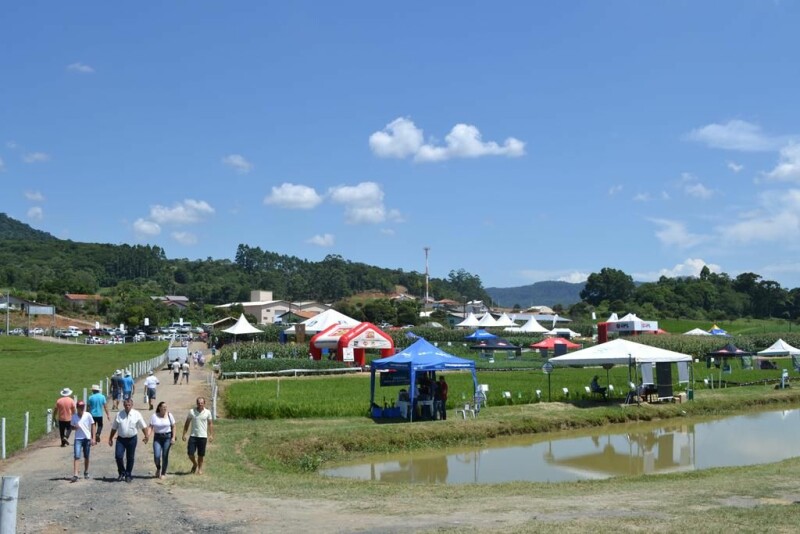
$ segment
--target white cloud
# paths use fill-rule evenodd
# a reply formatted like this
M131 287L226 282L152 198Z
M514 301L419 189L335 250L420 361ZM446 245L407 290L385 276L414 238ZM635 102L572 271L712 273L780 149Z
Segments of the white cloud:
M6 143L6 147L11 150L13 150L17 149L19 145L14 141L13 140L11 141L7 141Z
M608 192L609 196L613 196L619 193L623 190L623 186L621 185L614 185L610 187Z
M222 158L222 163L232 168L237 172L241 174L247 174L254 168L253 164L246 160L242 155L236 154L231 154Z
M371 223L379 223L385 221L388 215L383 202L384 193L379 185L373 182L363 182L355 186L341 186L330 188L328 193L332 202L345 205L345 221L350 224ZM391 213L398 213L394 209Z
M747 151L770 151L778 149L785 142L785 138L766 136L759 126L742 120L731 120L723 124L713 123L691 131L685 136L689 140L706 144L710 147L730 150Z
M651 200L651 197L649 193L638 193L633 197L633 201L640 202L647 202Z
M50 160L50 156L48 154L41 152L33 152L31 153L27 153L22 156L23 162L28 163L32 163L45 162Z
M552 271L533 269L529 269L527 270L523 270L518 273L523 279L533 282L542 281L550 281L554 280L572 283L578 283L586 281L588 278L589 274L584 272L578 271L567 272L561 271Z
M143 219L144 218L138 218L133 224L134 234L139 238L150 236L154 236L160 234L161 230L160 226L157 223Z
M412 121L401 117L387 124L383 131L374 132L369 139L369 144L374 154L380 157L404 158L415 154L423 144L423 133L421 129L418 129Z
M668 201L670 200L670 196L668 192L667 191L663 191L662 190L661 195L662 200Z
M776 181L800 181L800 143L793 143L783 147L780 151L780 160L776 167L771 171L763 175L767 178Z
M742 169L743 170L744 166L735 162L731 161L729 161L728 163L727 161L727 166L731 171L735 173L739 173Z
M38 191L26 191L24 194L26 198L30 201L36 202L40 202L44 201L44 196Z
M369 139L369 144L374 154L380 157L404 158L411 156L418 162L434 162L457 158L473 158L490 155L517 157L525 154L525 143L513 137L507 138L501 145L493 141L483 142L481 133L476 126L461 123L456 124L446 136L444 145L423 144L424 134L411 120L400 117L388 124L382 131L374 132Z
M183 231L176 231L171 233L171 237L176 241L183 245L192 245L196 244L198 240L196 236L191 233Z
M662 276L670 278L691 276L698 277L703 267L707 267L713 273L721 273L722 271L719 265L708 263L701 259L688 258L684 262L669 269L661 269L656 272L635 273L632 275L636 281L656 281Z
M572 272L565 275L559 277L555 280L564 282L575 283L586 282L590 274L582 272Z
M280 207L291 209L312 209L319 205L323 199L313 188L307 186L288 183L284 183L279 186L271 188L271 194L264 198L264 203L270 205L276 205Z
M315 245L322 247L333 247L335 239L333 235L327 233L322 235L318 234L308 239L306 242Z
M389 236L394 236L396 233L394 229L388 228L382 228L381 230L380 228L380 233Z
M741 215L736 222L720 226L717 230L724 240L737 244L745 244L755 242L782 242L800 235L800 189L771 191L759 194L759 203L762 209Z
M41 207L36 206L28 209L27 214L28 218L32 220L38 220L36 221L42 220L43 216L43 211Z
M71 64L66 67L68 71L76 72L85 74L94 73L94 69L90 66L79 62L76 62Z
M2 172L6 170L4 162L1 157L0 160L0 172Z
M663 219L649 219L661 228L654 233L658 239L665 245L686 248L697 245L707 240L707 236L689 233L683 222Z
M693 184L686 185L684 188L684 192L688 195L696 198L707 199L713 196L713 191L704 186L703 184L698 182Z
M190 224L202 221L204 217L212 215L216 212L207 202L190 199L186 199L170 208L159 205L150 206L150 218L157 223L162 224Z
M525 154L525 143L512 137L507 138L502 146L495 142L484 142L480 132L475 126L464 124L457 124L445 138L445 146L437 146L426 144L421 147L415 156L415 161L426 162L436 162L458 157L463 158L472 158L490 155L495 155L511 157L518 157Z

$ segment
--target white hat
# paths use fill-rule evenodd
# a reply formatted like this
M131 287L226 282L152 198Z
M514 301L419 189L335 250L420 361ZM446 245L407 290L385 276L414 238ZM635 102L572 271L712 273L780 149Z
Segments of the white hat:
M96 384L93 384L91 387L92 390L95 391L100 391L101 389L100 385Z
M154 371L150 370L148 374L149 375L154 375Z
M60 393L62 397L67 397L72 396L73 393L71 389L69 388L63 388Z
M114 375L119 376L123 373L122 372L120 369L117 369L114 374Z
M130 370L128 370L126 369L124 373L126 377L127 376L130 376L131 374Z

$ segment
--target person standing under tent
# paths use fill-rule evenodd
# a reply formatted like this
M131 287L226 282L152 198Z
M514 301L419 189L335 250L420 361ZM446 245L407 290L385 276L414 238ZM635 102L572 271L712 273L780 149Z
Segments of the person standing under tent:
M446 420L446 404L448 396L448 386L443 375L440 375L435 392L435 411L441 420Z

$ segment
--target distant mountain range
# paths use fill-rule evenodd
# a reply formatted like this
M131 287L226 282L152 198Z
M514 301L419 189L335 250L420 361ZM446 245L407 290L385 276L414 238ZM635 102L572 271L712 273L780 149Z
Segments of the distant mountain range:
M546 281L524 286L505 288L490 287L485 289L496 305L510 308L518 305L523 309L536 305L544 305L552 307L553 305L560 304L566 307L581 301L579 294L585 286L585 282L577 283L572 283L557 281Z

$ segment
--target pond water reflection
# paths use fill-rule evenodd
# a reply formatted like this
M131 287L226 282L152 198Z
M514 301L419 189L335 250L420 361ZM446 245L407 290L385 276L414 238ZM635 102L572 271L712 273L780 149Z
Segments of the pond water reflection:
M718 419L681 419L659 424L643 423L619 425L586 431L498 439L474 449L450 449L433 453L384 456L324 470L321 474L329 476L402 483L494 483L516 481L556 482L630 475L653 474L726 466L749 465L772 462L800 455L800 409L755 413Z

